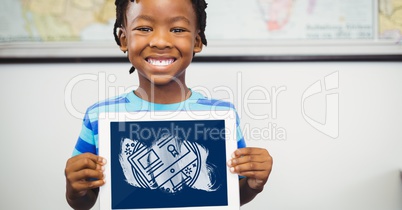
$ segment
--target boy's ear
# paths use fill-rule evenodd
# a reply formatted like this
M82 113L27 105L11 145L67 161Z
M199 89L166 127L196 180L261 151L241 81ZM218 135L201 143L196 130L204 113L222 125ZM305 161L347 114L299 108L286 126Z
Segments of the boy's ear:
M127 39L125 29L123 29L121 28L118 33L118 37L120 42L120 49L124 52L128 51L127 50Z
M193 52L196 53L198 53L202 51L203 45L201 38L199 34L198 33L195 40Z

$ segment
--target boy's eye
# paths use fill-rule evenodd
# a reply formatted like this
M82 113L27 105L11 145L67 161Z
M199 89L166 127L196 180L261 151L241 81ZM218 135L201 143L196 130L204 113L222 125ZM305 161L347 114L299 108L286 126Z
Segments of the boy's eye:
M179 33L187 31L186 30L182 28L175 28L171 29L171 32L175 33Z
M149 32L153 30L149 27L137 27L139 28L135 28L135 30L143 32Z

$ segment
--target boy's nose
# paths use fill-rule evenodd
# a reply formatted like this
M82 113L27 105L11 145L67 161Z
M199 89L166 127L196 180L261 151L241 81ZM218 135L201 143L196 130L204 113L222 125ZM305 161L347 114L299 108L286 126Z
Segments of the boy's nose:
M152 35L149 43L150 47L154 47L159 49L163 49L172 47L172 44L170 39L169 32L158 31L154 31Z

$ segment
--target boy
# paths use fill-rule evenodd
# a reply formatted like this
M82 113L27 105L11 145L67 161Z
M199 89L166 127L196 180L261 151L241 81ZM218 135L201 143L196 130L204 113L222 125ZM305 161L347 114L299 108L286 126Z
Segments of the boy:
M139 88L136 90L105 102L96 104L88 109L84 119L83 128L74 151L74 156L68 160L65 168L66 184L66 200L73 209L90 209L94 204L97 198L99 189L104 183L103 167L106 163L105 159L98 156L97 145L98 113L102 111L110 111L169 110L173 111L187 107L193 107L198 110L211 110L218 106L232 106L217 100L208 100L199 93L191 91L185 84L185 73L195 53L200 53L206 41L204 32L205 28L206 16L205 12L206 4L204 0L116 0L117 16L114 32L116 40L122 51L126 53L133 66L130 72L137 70L139 78ZM239 180L240 188L240 201L242 205L252 200L263 188L269 176L272 165L272 159L267 150L260 148L246 148L242 135L238 135L238 148L233 154L233 158L227 162L230 171L244 177Z

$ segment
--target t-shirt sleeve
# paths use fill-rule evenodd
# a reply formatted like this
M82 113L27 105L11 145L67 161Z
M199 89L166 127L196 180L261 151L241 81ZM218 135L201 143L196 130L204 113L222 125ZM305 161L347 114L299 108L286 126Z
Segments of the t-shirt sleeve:
M90 153L97 154L97 150L96 146L95 137L92 124L91 123L90 119L87 112L84 117L80 134L77 141L73 152L73 156L79 155L80 154L89 152Z

